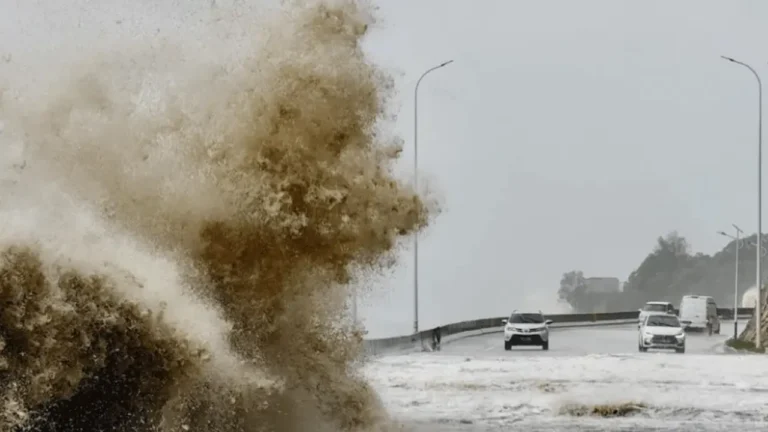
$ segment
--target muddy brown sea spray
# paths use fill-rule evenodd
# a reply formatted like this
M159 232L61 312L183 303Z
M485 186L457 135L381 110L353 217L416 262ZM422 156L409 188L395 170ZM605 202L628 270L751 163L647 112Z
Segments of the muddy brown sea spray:
M37 94L20 80L5 79L0 115L4 122L3 145L21 146L24 162L0 202L0 369L0 430L79 431L363 431L387 429L389 422L375 394L354 367L360 353L361 335L346 323L346 301L352 268L374 271L394 258L397 240L425 226L430 213L420 198L393 176L391 168L399 153L399 142L384 139L379 127L393 87L387 76L367 59L360 42L373 23L370 8L353 2L291 2L255 26L263 36L252 54L218 63L209 59L199 64L175 52L170 40L147 47L128 45L117 52L86 52Z

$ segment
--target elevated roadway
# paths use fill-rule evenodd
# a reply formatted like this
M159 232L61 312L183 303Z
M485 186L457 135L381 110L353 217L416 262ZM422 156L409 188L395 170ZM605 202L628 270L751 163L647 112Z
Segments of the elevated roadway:
M459 339L444 344L441 351L433 354L444 355L465 355L477 357L496 357L500 355L521 356L564 356L599 354L621 354L637 352L637 324L609 326L551 329L549 351L544 351L539 347L515 347L510 351L503 351L503 332L491 333ZM715 353L721 350L723 343L732 335L733 321L722 323L722 334L709 336L705 333L691 333L687 335L686 348L687 353ZM740 329L745 325L745 321L739 323Z

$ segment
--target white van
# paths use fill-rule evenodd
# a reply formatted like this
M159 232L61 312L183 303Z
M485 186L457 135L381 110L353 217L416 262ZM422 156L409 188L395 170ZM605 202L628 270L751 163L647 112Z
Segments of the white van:
M711 296L687 295L682 297L679 310L679 318L681 323L685 329L698 330L707 330L707 321L711 322L713 333L720 334L720 321L717 312L717 306L714 300Z

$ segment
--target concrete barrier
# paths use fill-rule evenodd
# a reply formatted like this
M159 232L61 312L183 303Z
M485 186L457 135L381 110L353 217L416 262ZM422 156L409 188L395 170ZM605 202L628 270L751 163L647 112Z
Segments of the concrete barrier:
M394 353L429 350L431 345L433 327L416 334L389 338L369 339L364 341L364 352L366 356L376 356ZM553 320L552 328L559 328L614 325L624 325L637 322L639 311L577 314L559 314L545 315L545 318ZM464 338L503 331L504 316L466 321L440 326L442 343L447 343ZM730 320L733 316L733 309L720 308L717 313L724 320ZM753 308L739 308L737 312L740 319L752 317Z

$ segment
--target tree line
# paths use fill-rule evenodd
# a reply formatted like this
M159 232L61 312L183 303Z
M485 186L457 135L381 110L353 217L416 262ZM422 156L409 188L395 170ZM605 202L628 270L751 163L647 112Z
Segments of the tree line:
M647 301L668 301L677 305L683 295L696 294L713 296L720 307L730 307L733 303L733 291L735 264L735 240L731 241L720 251L711 256L703 253L692 253L689 243L684 237L673 231L665 236L659 237L655 246L642 262L628 277L621 292L597 294L589 292L583 272L576 270L563 273L558 294L560 301L568 303L575 312L593 312L631 310L639 308ZM756 235L741 239L739 253L739 288L740 296L748 288L755 285L756 257L755 255Z

